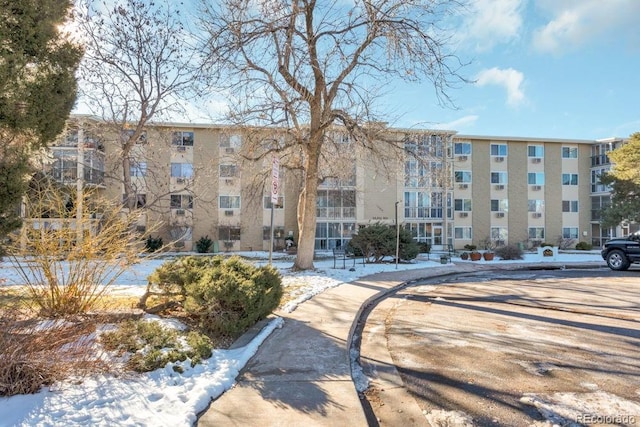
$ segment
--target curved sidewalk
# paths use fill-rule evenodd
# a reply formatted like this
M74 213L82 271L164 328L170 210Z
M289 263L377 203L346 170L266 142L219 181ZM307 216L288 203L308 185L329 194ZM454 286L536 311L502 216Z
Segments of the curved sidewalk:
M238 378L236 385L214 401L199 419L197 425L201 427L234 426L332 426L339 425L364 426L368 425L362 405L351 376L348 348L352 324L367 301L406 282L458 273L476 271L483 269L494 269L498 266L461 263L444 265L440 267L375 274L325 291L302 304L292 313L277 313L285 319L283 327L274 331L260 347L257 353L247 364ZM507 269L523 268L512 263Z

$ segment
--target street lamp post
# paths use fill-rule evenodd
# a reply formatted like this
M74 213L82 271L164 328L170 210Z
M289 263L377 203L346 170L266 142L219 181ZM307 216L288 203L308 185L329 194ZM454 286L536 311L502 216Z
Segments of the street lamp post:
M398 269L399 255L399 233L398 212L398 206L400 202L396 200L395 205L395 214L396 236L396 243L395 264L395 268Z

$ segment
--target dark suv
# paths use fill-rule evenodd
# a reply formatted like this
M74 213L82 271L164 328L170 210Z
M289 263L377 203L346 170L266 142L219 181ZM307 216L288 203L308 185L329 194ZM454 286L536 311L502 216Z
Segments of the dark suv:
M624 238L615 238L606 242L601 252L602 257L606 260L608 266L613 270L627 270L632 263L640 263L640 231L638 231Z

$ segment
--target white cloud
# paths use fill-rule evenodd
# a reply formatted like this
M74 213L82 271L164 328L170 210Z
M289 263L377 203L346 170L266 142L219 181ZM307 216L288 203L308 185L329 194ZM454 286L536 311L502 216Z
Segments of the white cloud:
M545 25L535 30L533 34L533 45L538 51L557 53L580 46L593 39L606 39L608 33L633 32L637 32L637 19L640 14L640 0L565 0L561 1L553 0L538 0L537 6L544 12L551 15L552 19Z
M433 129L448 130L457 130L465 128L472 125L476 123L479 118L479 115L468 115L449 122L443 123L439 123L432 126Z
M461 42L475 44L475 50L480 51L486 51L498 44L508 42L518 37L523 21L521 14L524 0L472 0L469 4L468 11L463 20L460 34Z
M513 107L517 106L525 101L525 96L521 86L522 86L524 79L523 73L512 68L504 69L500 69L495 67L490 69L486 69L480 72L476 77L477 82L475 83L479 86L494 85L503 86L507 92L507 104Z

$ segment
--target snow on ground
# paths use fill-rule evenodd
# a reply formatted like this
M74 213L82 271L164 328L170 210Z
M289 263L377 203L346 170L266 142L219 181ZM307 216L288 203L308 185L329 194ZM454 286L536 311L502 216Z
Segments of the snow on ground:
M67 382L54 385L36 394L0 398L0 426L139 426L143 425L166 426L191 426L196 420L196 414L205 409L210 402L232 386L238 373L257 350L262 341L276 328L281 327L283 320L279 318L272 321L246 346L232 350L215 350L211 358L193 368L187 363L182 365L184 373L178 374L169 366L151 373L126 377L99 376L85 380L81 383ZM283 283L293 297L282 309L290 313L300 304L327 289L374 273L421 268L446 268L435 255L430 260L420 257L412 263L403 264L355 265L355 271L333 267L333 259L329 257L315 262L315 271L294 273L291 269L293 258L274 253L272 264L283 274ZM148 275L168 259L146 259L134 266L118 279L112 290L119 293L136 295L143 294ZM0 262L0 285L9 286L22 284L14 262L6 259ZM559 254L555 262L603 262L597 252ZM265 252L239 253L259 266L267 263ZM536 254L527 254L524 262L540 264L543 260ZM554 404L550 399L537 404L549 409ZM504 263L516 261L490 261L490 263Z

